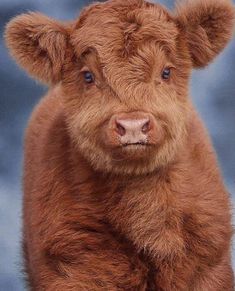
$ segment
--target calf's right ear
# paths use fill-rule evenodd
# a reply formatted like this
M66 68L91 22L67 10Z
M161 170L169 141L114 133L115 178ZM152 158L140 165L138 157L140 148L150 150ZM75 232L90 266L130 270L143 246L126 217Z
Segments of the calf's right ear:
M29 13L20 15L14 18L7 24L5 32L5 38L6 44L9 49L11 54L15 59L19 65L23 67L29 74L43 82L43 83L52 84L60 81L68 40L68 32L63 24L55 21L39 13Z

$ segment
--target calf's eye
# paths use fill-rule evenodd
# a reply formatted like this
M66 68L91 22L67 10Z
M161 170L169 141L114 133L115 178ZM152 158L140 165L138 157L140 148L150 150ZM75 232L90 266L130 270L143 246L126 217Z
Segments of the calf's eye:
M86 83L90 84L94 82L94 78L93 74L89 71L84 71L83 74L84 79Z
M171 68L165 68L162 72L162 79L165 80L169 80L171 76Z

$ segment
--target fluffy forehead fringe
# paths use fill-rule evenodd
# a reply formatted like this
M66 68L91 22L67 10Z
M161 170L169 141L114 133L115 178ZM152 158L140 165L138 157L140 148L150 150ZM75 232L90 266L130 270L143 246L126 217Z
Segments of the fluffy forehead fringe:
M159 5L137 0L121 1L118 0L114 1L108 1L104 3L96 3L83 10L79 19L74 26L75 30L72 39L73 44L76 48L78 52L82 53L88 47L92 46L107 53L108 47L112 47L112 50L122 52L122 56L126 55L140 44L147 41L153 41L161 43L162 45L170 50L174 50L174 45L178 32L176 25L173 18L165 8Z

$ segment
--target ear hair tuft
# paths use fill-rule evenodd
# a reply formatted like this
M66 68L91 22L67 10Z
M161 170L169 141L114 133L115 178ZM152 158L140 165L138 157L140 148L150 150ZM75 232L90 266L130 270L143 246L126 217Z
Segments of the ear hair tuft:
M192 59L193 65L196 67L201 67L205 66L209 63L224 49L228 42L232 37L234 23L235 9L230 0L187 0L182 2L178 3L176 10L176 18L180 28L185 34L186 39Z
M9 49L11 54L22 67L30 74L34 77L45 83L55 83L59 81L64 60L67 44L67 33L66 29L62 24L51 19L39 13L30 12L32 13L19 15L14 18L7 24L5 32L5 38L7 46Z

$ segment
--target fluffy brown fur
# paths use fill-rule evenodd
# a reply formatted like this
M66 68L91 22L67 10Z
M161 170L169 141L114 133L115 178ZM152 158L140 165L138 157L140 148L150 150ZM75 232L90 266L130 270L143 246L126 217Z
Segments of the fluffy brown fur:
M31 290L99 290L232 291L234 287L230 248L232 233L230 204L209 138L191 103L188 92L188 84L192 68L206 66L224 48L231 37L234 17L234 8L229 0L191 0L178 5L175 13L171 13L163 7L140 0L113 0L102 3L96 3L83 10L79 19L70 23L60 23L37 13L24 14L13 19L6 27L6 41L11 53L18 63L34 77L51 86L49 92L42 100L33 113L26 133L24 179L24 243L25 259ZM141 135L147 137L143 144L122 144L120 135L125 135L125 128L117 128L120 119L123 124L131 124L130 136L138 133L137 125L148 120L147 126ZM90 85L84 81L84 71L91 71L95 79ZM171 77L167 80L162 77L163 68L171 68Z

